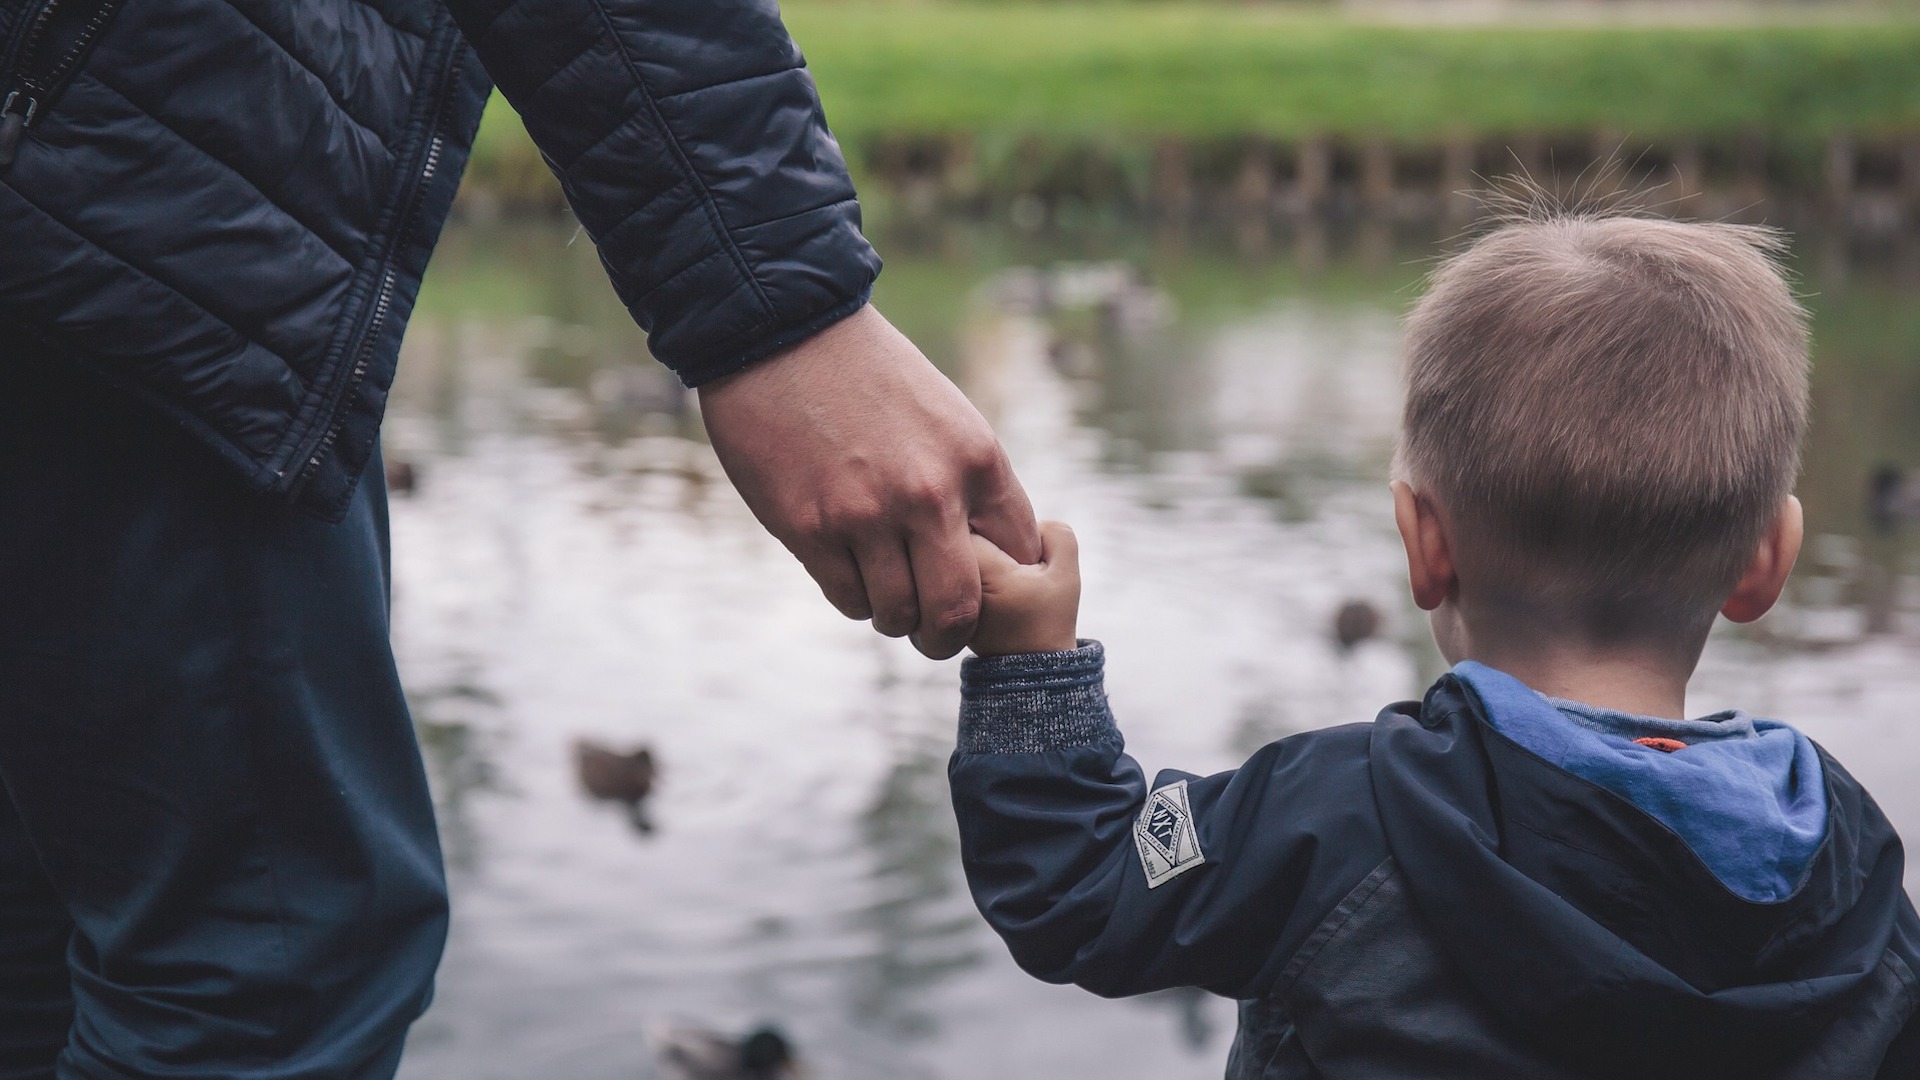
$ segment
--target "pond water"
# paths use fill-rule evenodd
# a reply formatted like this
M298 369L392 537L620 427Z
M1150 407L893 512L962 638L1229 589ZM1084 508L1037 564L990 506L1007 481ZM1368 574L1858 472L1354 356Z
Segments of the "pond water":
M610 1080L650 1075L649 1028L676 1018L735 1032L773 1020L795 1040L815 1080L1219 1077L1233 1025L1231 1003L1184 993L1117 1002L1035 982L1017 970L971 908L959 871L944 776L957 703L957 662L935 663L836 615L725 483L686 399L656 367L602 278L590 244L563 223L456 226L442 246L408 344L386 434L389 455L415 466L419 489L394 503L395 638L432 774L452 878L455 920L435 1006L413 1033L404 1080ZM996 424L1040 512L1074 522L1085 550L1084 632L1108 643L1110 696L1142 764L1213 772L1284 733L1370 718L1385 702L1417 695L1442 665L1406 595L1384 480L1397 414L1397 318L1411 301L1432 245L1381 231L1237 237L1114 228L1061 235L956 226L881 234L889 263L876 302L961 384ZM1865 508L1868 476L1887 462L1920 472L1920 251L1804 241L1797 258L1817 323L1816 421L1802 486L1812 537L1786 606L1754 627L1717 630L1689 701L1697 713L1735 704L1797 723L1852 766L1908 836L1920 835L1920 735L1905 712L1920 695L1920 526L1876 531ZM653 749L661 770L649 834L580 792L570 748L575 737ZM1384 612L1382 633L1344 654L1330 640L1335 610L1352 599Z

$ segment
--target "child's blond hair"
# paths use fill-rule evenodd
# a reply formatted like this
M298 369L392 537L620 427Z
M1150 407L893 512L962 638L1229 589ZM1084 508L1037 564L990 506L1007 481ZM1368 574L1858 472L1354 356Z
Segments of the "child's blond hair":
M1806 317L1775 260L1783 245L1777 233L1761 229L1600 214L1540 213L1492 232L1440 266L1407 323L1407 398L1396 474L1443 507L1465 558L1474 558L1493 601L1544 614L1597 640L1703 634L1792 489L1808 409Z

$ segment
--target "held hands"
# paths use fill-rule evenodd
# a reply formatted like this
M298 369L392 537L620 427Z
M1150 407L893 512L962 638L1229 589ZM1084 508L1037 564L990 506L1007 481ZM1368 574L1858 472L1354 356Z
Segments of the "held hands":
M1040 524L1041 558L1037 564L1024 566L980 534L971 538L978 561L983 605L970 645L975 654L988 656L1068 650L1077 647L1076 624L1080 592L1077 541L1071 528L1060 522L1051 521Z
M974 636L982 585L968 536L978 532L1018 561L1036 561L1042 553L1032 509L993 431L962 393L871 306L775 357L699 389L704 420L725 471L761 523L801 561L831 603L849 618L868 619L886 636L911 635L917 649L936 660L953 655Z

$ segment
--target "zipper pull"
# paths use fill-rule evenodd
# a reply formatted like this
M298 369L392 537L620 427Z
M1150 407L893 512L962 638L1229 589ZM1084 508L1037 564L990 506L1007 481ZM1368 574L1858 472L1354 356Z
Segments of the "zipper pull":
M15 107L22 97L22 91L15 90L9 93L0 105L0 169L9 168L16 158L18 147L26 129L33 122L38 106L37 99L30 97L25 98L24 108L16 112Z

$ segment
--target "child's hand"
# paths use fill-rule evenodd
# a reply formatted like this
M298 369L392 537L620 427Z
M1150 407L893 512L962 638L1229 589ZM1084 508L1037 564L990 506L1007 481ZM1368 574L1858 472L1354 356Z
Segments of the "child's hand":
M1077 647L1076 624L1080 590L1077 541L1070 527L1058 521L1041 522L1042 562L1030 566L1020 564L979 534L971 536L981 573L982 609L970 646L977 655L988 656L1069 650Z

